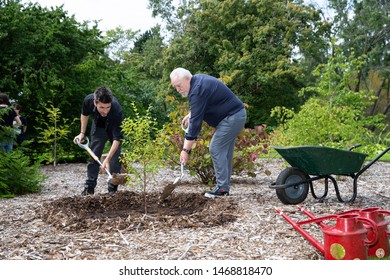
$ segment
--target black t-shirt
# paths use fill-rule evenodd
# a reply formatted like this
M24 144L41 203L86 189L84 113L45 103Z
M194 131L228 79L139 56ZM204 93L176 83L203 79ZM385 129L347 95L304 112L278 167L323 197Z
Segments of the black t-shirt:
M4 110L8 110L8 114L7 112L3 113L3 111L1 111L0 116L1 114L1 120L0 125L3 126L13 127L13 121L17 114L14 110L13 108L5 106L0 106L0 110Z
M107 117L103 117L99 114L98 114L96 122L96 126L100 128L105 128L107 119Z
M123 134L121 130L122 120L123 122L124 117L122 108L118 101L114 95L111 105L111 109L106 117L102 117L95 107L94 102L94 94L92 93L85 97L82 107L81 114L85 116L91 116L93 121L91 130L91 134L93 135L96 127L106 128L105 129L111 141L112 140L120 140L123 138Z

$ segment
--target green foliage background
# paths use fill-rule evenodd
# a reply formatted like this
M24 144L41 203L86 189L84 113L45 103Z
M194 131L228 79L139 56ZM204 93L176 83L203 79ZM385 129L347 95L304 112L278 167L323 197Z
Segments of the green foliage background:
M165 26L156 26L143 33L119 27L104 33L99 29L96 22L79 22L62 7L44 8L37 4L24 4L19 0L0 0L0 90L22 105L22 114L28 118L29 124L26 143L21 151L35 163L49 150L54 151L55 144L41 139L53 129L53 122L40 115L48 109L57 110L68 120L79 119L82 100L99 86L108 86L122 103L126 117L136 120L138 115L151 115L157 129L165 128L174 134L179 130L171 115L179 114L182 101L170 85L169 74L176 67L186 67L195 74L201 72L221 78L248 106L248 120L246 127L252 130L262 124L266 125L268 133L273 133L272 141L286 145L312 144L343 147L360 142L373 154L384 146L389 145L389 129L390 101L389 97L390 59L388 1L364 0L330 0L328 8L334 17L325 17L325 12L300 0L236 0L214 1L192 0L185 1L161 0L149 0L149 6L153 15L161 18ZM58 162L86 160L86 155L71 140L79 131L79 125L68 123L60 130L66 133L60 136ZM207 134L209 130L206 126L203 133ZM237 157L243 151L237 149ZM136 105L137 113L132 104Z
M356 81L357 74L365 63L365 57L355 58L353 52L348 59L341 53L340 49L336 49L335 56L330 59L328 63L319 65L314 72L315 76L321 77L321 81L317 87L308 87L301 90L302 95L308 90L316 93L301 107L299 112L295 113L287 108L277 107L273 109L272 116L276 116L281 125L272 132L272 144L282 146L317 145L346 149L358 144L362 145L361 151L373 155L385 149L390 143L390 138L383 143L378 141L373 141L375 133L368 128L374 127L382 131L387 127L384 123L384 115L366 116L365 111L376 97L370 92L364 91L354 92L350 88Z

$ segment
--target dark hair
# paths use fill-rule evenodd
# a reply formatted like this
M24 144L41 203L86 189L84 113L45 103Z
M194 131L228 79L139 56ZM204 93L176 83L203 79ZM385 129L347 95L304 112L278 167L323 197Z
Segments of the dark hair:
M13 109L20 110L22 109L21 105L17 103L13 103L12 106L15 108Z
M11 105L9 101L9 98L7 94L0 92L0 104L4 104Z
M96 102L101 102L106 104L108 103L112 103L113 97L113 95L109 88L103 87L99 87L101 88L96 89L94 93L94 98Z

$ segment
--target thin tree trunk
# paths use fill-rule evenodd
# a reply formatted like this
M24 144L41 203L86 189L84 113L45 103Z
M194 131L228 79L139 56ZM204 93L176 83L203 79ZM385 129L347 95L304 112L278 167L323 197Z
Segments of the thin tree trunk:
M371 109L370 116L373 116L376 108L377 107L377 103L379 99L381 92L385 83L387 79L383 79L381 84L376 93L376 95L377 99L375 100L373 105Z

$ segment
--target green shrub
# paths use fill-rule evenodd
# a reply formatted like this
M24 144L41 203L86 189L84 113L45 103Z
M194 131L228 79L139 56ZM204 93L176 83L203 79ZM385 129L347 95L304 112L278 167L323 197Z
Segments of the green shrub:
M233 165L233 174L240 174L245 173L251 176L255 176L255 172L260 163L256 160L263 153L267 153L268 141L268 136L265 130L265 126L258 126L253 129L246 128L237 138L234 154ZM204 184L211 185L215 184L215 174L211 157L209 150L209 146L215 129L211 127L204 123L195 145L192 150L189 160L185 168L189 170L191 175L196 177L198 181ZM182 117L188 113L188 108L185 106L179 106L175 111L170 114L171 122L166 125L158 137L158 141L162 143L165 148L164 157L167 165L173 168L177 168L180 164L180 152L182 149L184 141L184 132L181 128L181 123Z
M377 143L371 143L367 140L374 138L374 132L368 128L376 128L381 131L384 129L384 116L380 114L373 116L366 116L365 112L374 100L374 96L372 92L362 91L355 92L350 89L352 84L356 83L356 78L364 62L364 56L359 58L354 58L353 54L348 58L344 57L339 50L335 50L335 56L330 59L328 64L321 65L312 73L319 78L318 87L310 87L302 89L301 93L304 94L309 91L314 92L316 96L311 98L301 107L299 112L296 113L286 108L281 107L277 107L272 110L271 115L279 120L280 126L275 129L271 135L271 141L273 145L287 146L310 145L326 146L344 149L349 148L356 144L361 144L360 151L371 155L374 151L385 149L384 145Z
M40 172L39 167L39 163L32 165L30 163L29 158L22 154L22 152L17 149L7 153L0 150L0 197L12 197L15 195L20 195L28 193L39 192L43 187L42 183L46 177Z

